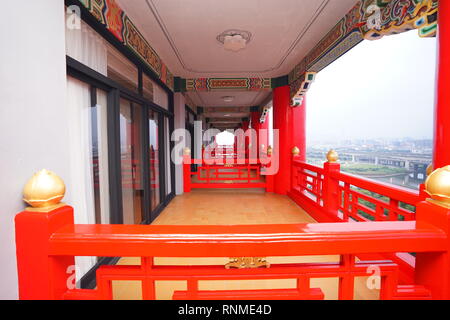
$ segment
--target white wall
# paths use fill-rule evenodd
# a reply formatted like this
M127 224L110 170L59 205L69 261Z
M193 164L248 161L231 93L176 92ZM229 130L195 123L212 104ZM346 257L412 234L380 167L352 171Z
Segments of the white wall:
M14 234L14 216L26 206L22 201L22 188L35 171L46 168L55 172L68 182L69 178L69 151L67 145L68 136L67 129L67 117L65 105L66 75L65 71L64 10L64 0L28 0L26 1L2 1L3 16L0 20L0 34L3 45L0 51L0 201L1 208L0 213L0 299L16 299L18 295L16 268ZM65 200L70 203L70 192L71 186L67 184L68 194Z
M186 115L185 104L185 98L182 93L174 93L174 126L175 130L180 129L185 129L185 119ZM180 195L184 193L183 188L183 164L175 164L176 183L175 190L177 195Z

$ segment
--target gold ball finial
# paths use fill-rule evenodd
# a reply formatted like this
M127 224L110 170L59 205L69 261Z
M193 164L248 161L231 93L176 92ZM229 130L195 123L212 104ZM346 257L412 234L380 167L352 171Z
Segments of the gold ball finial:
M328 162L333 163L337 162L339 160L339 156L337 152L334 150L330 150L327 154L327 158Z
M270 156L273 154L273 150L272 146L269 145L267 149L267 155Z
M300 149L296 146L292 149L292 153L294 156L298 156L300 153Z
M185 147L183 150L183 155L186 156L190 156L191 154L191 149L189 147Z
M26 184L23 191L23 200L33 208L46 208L58 205L65 196L66 187L62 179L54 173L45 169L44 169L33 175L33 176Z
M434 170L434 168L433 163L430 163L426 170L426 175L429 176L431 175Z
M425 189L427 193L431 196L431 198L437 202L441 203L447 207L450 207L450 166L447 166L433 171L427 179L425 183Z

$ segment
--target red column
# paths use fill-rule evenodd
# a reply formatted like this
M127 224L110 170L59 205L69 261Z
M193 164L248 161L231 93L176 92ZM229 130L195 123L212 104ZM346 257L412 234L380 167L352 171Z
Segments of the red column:
M259 111L253 112L251 112L251 125L253 130L255 130L256 134L256 141L251 141L252 147L255 148L257 156L258 154L259 156L260 143L259 139L260 119L260 115Z
M243 131L247 131L249 128L249 126L250 122L248 121L243 121L242 124L242 129Z
M278 194L286 194L290 189L291 152L292 146L292 109L290 105L290 86L283 86L273 89L273 96L274 120L274 130L278 130L279 140L277 144L277 139L274 139L274 152L273 159L279 158L279 170L274 179L274 191Z
M444 0L439 0L439 16L438 21L439 25L438 38L438 44L437 88L437 92L435 108L434 157L434 170L450 164L450 89L449 91L450 83L450 1Z
M297 146L300 150L299 159L302 161L306 161L306 99L304 97L303 102L300 106L292 108L292 140L293 146L291 147Z
M185 151L184 155L183 156L183 178L184 192L187 193L191 192L192 189L191 184L191 167L192 161L191 154Z
M76 265L73 257L54 257L50 256L49 242L51 235L63 226L74 224L73 209L67 205L49 212L35 212L25 211L18 214L15 218L16 242L17 261L19 292L19 299L24 300L60 300L68 289L68 283L71 276L69 267Z
M249 128L250 122L246 120L242 122L242 130L244 131L244 135L246 133ZM248 156L248 149L249 141L248 137L245 137L244 154L245 152L246 159Z
M267 152L266 151L269 145L269 120L267 116L264 123L260 123L260 127L259 142L260 146L264 144L264 148L263 152Z
M290 189L290 184L291 162L292 158L291 153L293 147L298 147L300 150L299 160L306 161L306 99L304 99L302 105L295 107L291 107L290 90L290 86L285 86L274 89L273 94L274 120L274 129L279 129L279 150L280 168L279 173L275 178L275 192L281 194L286 194Z

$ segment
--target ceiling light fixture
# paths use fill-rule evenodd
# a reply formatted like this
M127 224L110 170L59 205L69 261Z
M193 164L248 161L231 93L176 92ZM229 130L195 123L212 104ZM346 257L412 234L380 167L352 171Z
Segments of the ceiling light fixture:
M222 97L222 98L224 102L229 102L227 103L232 102L234 101L234 97L232 96L226 96Z
M217 36L217 40L224 45L225 49L230 51L237 52L243 49L245 49L247 44L251 41L252 36L251 32L233 29L225 31Z

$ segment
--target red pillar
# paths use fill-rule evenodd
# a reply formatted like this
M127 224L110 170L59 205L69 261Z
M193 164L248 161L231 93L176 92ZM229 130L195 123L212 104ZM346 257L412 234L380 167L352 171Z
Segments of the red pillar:
M184 192L187 193L191 192L192 189L191 184L191 167L192 161L191 154L186 152L183 156L183 178Z
M251 125L253 130L255 130L256 134L256 141L251 141L252 147L255 148L257 156L259 153L258 154L259 151L261 142L259 140L260 119L260 115L259 111L254 111L252 112L251 113Z
M52 234L64 226L74 224L73 209L67 205L49 212L35 212L25 211L18 214L15 218L16 242L16 248L19 290L19 299L24 300L59 300L63 298L63 294L68 290L68 283L71 276L69 267L75 266L74 257L57 256L50 256L50 250L49 241Z
M292 144L300 149L299 159L302 161L306 161L306 97L304 97L302 105L292 108Z
M450 83L450 1L444 0L439 0L438 35L438 48L437 85L435 111L434 154L434 170L450 164L450 89L449 91Z
M242 124L242 129L243 131L247 131L249 128L249 126L250 122L246 120L247 121L243 121Z
M259 143L261 145L259 146L264 145L264 150L261 151L266 152L267 149L269 145L269 120L267 116L264 123L260 123L260 128L259 126L260 131L259 138Z
M279 159L279 170L274 179L274 191L278 194L286 194L290 189L291 152L292 146L292 109L290 105L290 86L283 86L273 89L273 96L274 120L274 130L278 130L279 140L277 144L277 139L274 139L274 153L273 157Z
M298 147L300 150L299 160L306 161L306 99L304 99L302 105L295 107L291 107L290 86L284 86L274 89L273 94L274 120L274 130L279 129L279 145L274 150L279 152L279 157L280 161L279 165L280 169L275 178L275 192L281 194L286 194L290 189L291 160L292 160L291 152L293 147Z
M250 124L250 121L246 120L242 122L242 130L244 131L244 135L246 133L249 128ZM245 138L244 152L246 159L248 156L248 150L249 140L247 136Z

